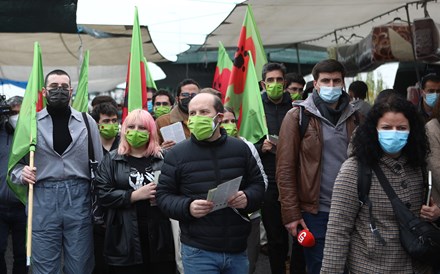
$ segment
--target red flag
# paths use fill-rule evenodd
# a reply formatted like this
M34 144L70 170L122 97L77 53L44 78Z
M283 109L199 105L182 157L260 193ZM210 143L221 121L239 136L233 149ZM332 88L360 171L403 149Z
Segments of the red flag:
M139 24L137 7L135 10L135 15L133 27L131 47L128 67L126 85L124 103L122 117L122 122L129 112L135 109L142 109L147 103L146 67L145 60L143 55L142 38Z
M258 80L261 80L262 67L267 61L260 35L254 19L252 10L250 5L248 5L242 28L241 30L237 48L235 55L231 76L229 82L227 94L225 101L226 103L231 92L238 94L242 94L246 80L247 70L249 60L248 51L251 52Z
M220 42L219 41L218 58L215 73L212 88L213 88L221 92L223 100L225 99L230 77L233 64L226 51L222 43Z

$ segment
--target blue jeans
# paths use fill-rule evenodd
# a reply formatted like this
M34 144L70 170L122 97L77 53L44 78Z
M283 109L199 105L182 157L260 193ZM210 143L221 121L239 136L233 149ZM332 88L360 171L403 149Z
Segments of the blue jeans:
M185 274L214 274L218 273L225 274L248 274L249 262L245 251L238 253L224 253L208 251L186 245L182 243L181 246L182 261Z
M0 206L0 273L7 273L5 258L5 253L7 248L9 231L12 236L13 254L14 260L12 274L22 274L27 273L26 260L26 245L25 241L26 237L26 227L27 219L24 205L19 204L15 206Z
M307 226L315 238L315 246L308 248L304 247L304 254L307 267L307 274L319 274L322 265L324 245L325 241L325 237L329 215L329 212L318 212L318 214L314 214L302 212L302 216Z

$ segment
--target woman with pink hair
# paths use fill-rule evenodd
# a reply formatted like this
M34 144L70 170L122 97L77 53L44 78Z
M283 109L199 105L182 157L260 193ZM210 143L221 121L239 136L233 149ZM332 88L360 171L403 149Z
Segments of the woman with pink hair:
M99 201L106 211L106 232L104 246L104 256L108 265L110 273L175 273L174 250L170 221L155 205L156 182L163 162L162 150L159 145L156 127L153 117L146 111L138 109L130 112L122 125L120 143L119 148L107 154L99 166L95 180L98 189Z

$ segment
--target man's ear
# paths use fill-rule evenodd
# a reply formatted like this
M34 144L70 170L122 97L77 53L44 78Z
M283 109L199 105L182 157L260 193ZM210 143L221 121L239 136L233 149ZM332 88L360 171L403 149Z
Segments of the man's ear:
M47 91L45 87L43 87L42 92L43 97L46 97L47 95Z
M261 88L264 90L266 90L266 86L264 81L262 80L261 79L260 84Z
M218 123L221 123L223 121L224 113L218 113L217 115Z

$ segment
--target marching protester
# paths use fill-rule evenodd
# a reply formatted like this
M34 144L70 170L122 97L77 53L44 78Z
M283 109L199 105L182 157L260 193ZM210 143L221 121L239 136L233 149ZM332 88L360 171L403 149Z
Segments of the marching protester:
M155 196L156 191L155 172L159 171L163 162L162 150L159 145L156 127L153 117L146 111L138 109L130 112L122 124L120 145L117 150L113 150L105 156L97 171L96 182L101 204L106 210L106 232L104 246L104 256L109 267L109 273L165 273L175 274L174 249L170 220L163 215L156 205Z
M168 216L179 221L181 232L180 238L182 245L182 260L185 274L200 273L248 273L248 259L246 253L247 238L252 228L247 215L259 209L264 195L264 180L256 161L247 145L242 141L232 137L228 137L225 131L220 126L223 116L223 105L219 97L209 93L202 93L195 96L189 104L189 121L188 126L191 131L191 138L177 144L165 155L164 163L157 188L156 198L159 208ZM214 202L207 200L208 191L216 187L220 184L238 178L242 176L238 191L229 198L225 208L213 211Z
M100 140L98 128L93 126L88 130L84 121L85 116L90 125L94 125L94 119L87 114L84 116L69 106L72 93L71 81L69 76L65 71L55 70L46 75L43 91L43 95L47 102L47 107L37 113L37 128L38 140L35 152L35 166L32 170L29 166L29 157L26 157L15 166L11 173L11 180L17 184L34 184L34 192L33 205L34 213L32 223L32 272L36 274L41 273L61 273L61 254L65 254L63 271L67 274L82 273L91 273L94 265L93 244L90 192L90 173L88 151L88 140L89 134L93 143L95 159L99 162L102 158L102 146Z
M25 207L22 202L18 199L8 186L6 179L7 177L8 158L19 113L22 103L23 97L19 96L15 96L7 99L6 104L10 109L9 113L4 113L0 115L0 273L7 273L7 266L5 256L8 244L8 235L11 234L13 250L13 268L12 273L17 274L22 274L27 273L25 248L26 244L26 225L27 219L25 211Z
M427 218L420 206L425 202L424 183L422 178L426 178L426 159L429 149L424 127L414 105L400 96L391 94L375 103L367 116L365 121L357 130L353 140L353 152L351 157L344 162L336 179L333 193L325 243L324 256L321 273L343 273L345 266L350 273L429 273L428 265L412 259L402 247L399 234L399 227L393 207L379 180L379 176L375 169L371 171L371 175L367 182L361 181L370 185L368 196L369 201L361 206L358 181L364 177L360 170L372 169L376 166L382 170L387 180L399 198L412 213L423 218ZM367 167L361 169L360 165Z

